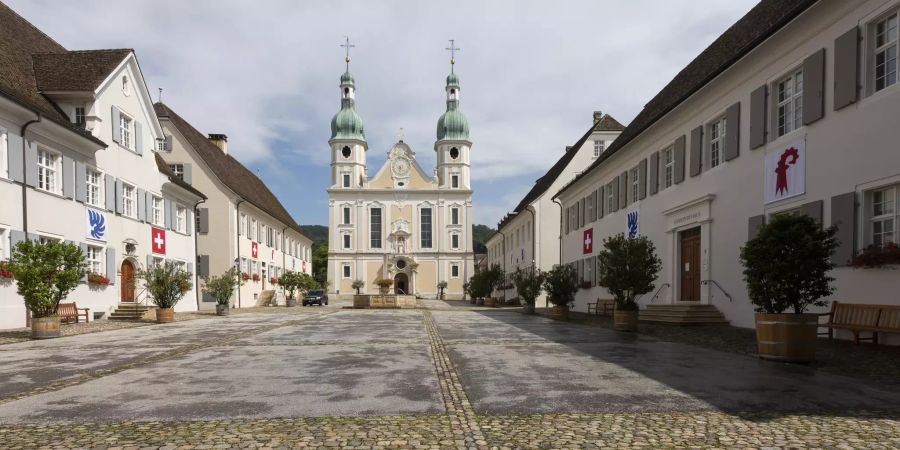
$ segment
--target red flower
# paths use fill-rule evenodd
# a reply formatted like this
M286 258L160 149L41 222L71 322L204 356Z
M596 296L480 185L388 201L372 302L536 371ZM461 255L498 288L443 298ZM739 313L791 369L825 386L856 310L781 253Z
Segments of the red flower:
M849 263L850 266L857 268L876 268L894 264L900 264L900 247L895 243L888 243L881 247L871 245L862 250L861 252L853 257Z
M241 276L242 278L242 280L246 281L250 279L250 275L246 272L242 272Z
M88 283L96 285L108 285L110 282L109 278L97 273L92 272L88 274Z
M258 282L261 279L259 274L253 274L252 277L253 281L254 281Z

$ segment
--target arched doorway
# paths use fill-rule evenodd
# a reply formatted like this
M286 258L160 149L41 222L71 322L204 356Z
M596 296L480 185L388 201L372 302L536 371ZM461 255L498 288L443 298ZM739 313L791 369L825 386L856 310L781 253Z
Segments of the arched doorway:
M131 261L126 259L122 262L120 270L121 276L121 297L120 301L125 302L135 302L135 285L134 281L135 267Z
M408 277L405 273L398 273L394 279L395 295L404 295L408 294L409 290L409 286Z

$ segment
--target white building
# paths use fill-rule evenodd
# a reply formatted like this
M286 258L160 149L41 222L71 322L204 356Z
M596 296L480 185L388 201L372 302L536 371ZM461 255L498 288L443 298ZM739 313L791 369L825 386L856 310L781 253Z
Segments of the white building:
M155 108L166 135L163 156L171 168L186 182L205 193L209 198L198 210L198 274L202 276L222 274L237 263L242 273L249 278L233 297L232 304L237 307L255 307L265 291L284 291L270 281L288 271L312 274L312 241L302 233L298 224L259 178L228 153L227 138L224 134L210 134L208 138L164 104L156 103ZM212 297L204 295L201 307L212 308L216 303Z
M545 272L560 262L560 222L559 205L551 198L555 193L599 157L614 141L625 127L609 115L595 110L592 119L592 124L584 135L572 146L566 148L564 153L559 159L535 184L516 206L514 210L503 218L498 225L498 232L486 242L489 266L498 264L507 274L534 266ZM494 294L507 299L517 298L515 287L507 283L508 288ZM538 305L547 304L543 292L537 300Z
M355 81L347 71L341 78L341 109L331 122L332 134L329 142L332 159L332 185L329 189L329 291L333 296L349 297L355 292L350 286L356 278L365 282L364 293L378 293L377 279L392 279L395 292L433 297L438 293L438 282L447 281L446 298L463 298L463 283L474 273L474 257L472 243L472 191L470 181L470 147L468 122L458 108L460 89L458 76L451 72L446 82L447 110L438 121L436 143L437 165L430 174L417 163L414 150L401 140L389 149L387 162L372 176L368 175L366 160L367 146L362 121L355 111Z
M188 272L194 272L193 209L204 195L173 176L154 151L162 133L134 52L128 49L112 50L68 51L4 5L0 5L0 88L0 261L9 258L12 246L23 239L62 240L79 244L87 256L90 271L109 278L109 285L82 284L67 299L91 310L93 318L113 312L120 302L145 302L147 293L131 284L135 271L165 260L181 263ZM0 278L0 329L27 325L24 301L17 294L14 280ZM176 309L181 311L197 309L197 290L190 291Z
M897 82L898 23L899 1L844 1L762 1L691 62L647 105L603 156L557 194L564 211L562 262L576 264L584 279L596 285L596 257L603 238L626 231L647 236L654 241L664 265L656 284L659 291L644 296L639 303L714 305L734 326L753 327L753 305L748 301L738 250L760 225L773 215L798 211L812 216L826 225L838 225L841 245L834 257L835 295L830 299L854 303L900 304L900 277L895 270L847 268L847 262L860 248L897 241L900 230L900 156L897 127L900 110L900 86ZM600 286L578 292L575 310L584 311L586 302L609 296Z

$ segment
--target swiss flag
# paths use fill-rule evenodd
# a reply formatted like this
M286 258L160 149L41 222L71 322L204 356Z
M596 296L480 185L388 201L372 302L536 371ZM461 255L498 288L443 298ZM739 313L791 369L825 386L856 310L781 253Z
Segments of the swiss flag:
M583 254L588 254L592 253L593 245L593 230L594 229L590 228L583 231Z
M164 229L153 227L151 227L151 247L152 253L161 254L166 254L166 233Z
M258 256L258 246L257 242L252 242L251 248L251 252L252 258L257 258Z

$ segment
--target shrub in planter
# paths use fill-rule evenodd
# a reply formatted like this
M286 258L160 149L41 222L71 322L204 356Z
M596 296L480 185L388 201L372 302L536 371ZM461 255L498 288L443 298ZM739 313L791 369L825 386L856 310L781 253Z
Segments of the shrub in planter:
M247 272L242 272L241 277L243 281L246 281L250 280L251 277L250 276Z
M352 282L351 287L352 288L356 291L356 295L360 295L360 290L365 287L365 283L363 280L357 279Z
M447 288L448 284L446 281L440 281L437 285L438 290L439 288L439 299L443 300L445 299L444 290Z
M390 291L390 289L393 284L393 279L386 279L380 278L375 281L375 283L379 288L379 293L382 295L387 295Z
M13 279L14 277L13 273L10 271L9 266L9 262L7 261L0 261L0 278L7 279Z
M286 305L290 307L296 306L296 298L295 293L299 290L303 295L310 290L318 287L318 283L314 280L312 276L308 274L299 272L287 272L278 278L278 284L284 288L287 294Z
M208 277L203 279L202 291L215 299L217 315L227 315L229 312L230 300L235 289L239 287L243 282L239 280L236 268L232 268L221 275Z
M849 263L850 266L856 268L879 268L891 265L900 265L900 246L893 242L889 242L882 246L871 245L862 250L861 252L853 257Z
M261 280L261 276L259 274L254 273L251 277L254 282L258 282Z
M70 292L76 288L86 273L85 257L77 245L53 241L42 244L28 239L15 244L7 269L16 279L18 294L22 296L26 305L32 316L31 336L37 339L59 337L59 320L57 314L58 305Z
M552 269L546 273L543 283L543 287L547 294L549 302L554 304L557 314L567 321L568 317L569 305L574 302L576 293L579 288L577 272L573 266L567 265L557 265Z
M536 298L540 295L545 277L545 273L535 267L524 270L518 269L511 275L511 277L521 301L525 303L524 311L529 314L533 314L535 310L535 304Z
M834 290L831 284L834 279L828 275L834 266L830 258L838 243L835 237L836 229L832 227L824 229L813 219L805 215L778 215L760 229L758 235L741 248L740 259L744 267L743 272L750 300L756 307L756 320L759 356L763 358L797 362L809 362L814 359L818 314L804 314L810 306L824 307L828 302L822 299L832 294Z
M637 331L639 308L637 300L640 296L652 291L654 282L661 267L661 260L657 257L654 244L645 236L630 238L621 233L603 240L603 249L597 254L600 264L599 285L606 288L613 296L615 301L614 322L614 329L622 331Z
M92 273L88 273L87 278L88 283L92 285L103 286L108 285L110 282L109 278L105 277L106 276L94 272L90 272Z
M158 322L170 322L174 320L174 307L192 287L192 275L170 261L163 264L155 266L147 270L139 271L136 278L144 281L147 291L151 295L151 300L158 308L156 312Z

